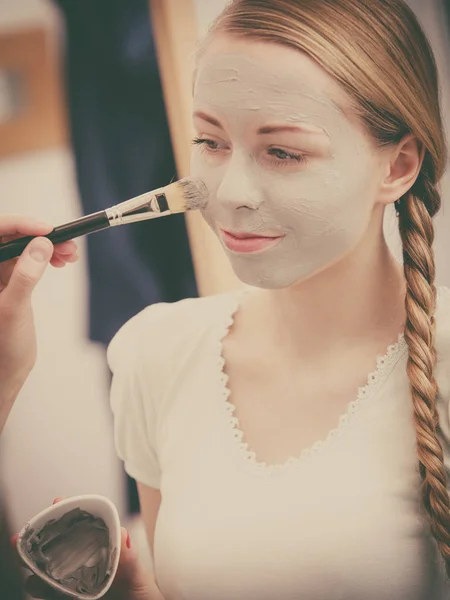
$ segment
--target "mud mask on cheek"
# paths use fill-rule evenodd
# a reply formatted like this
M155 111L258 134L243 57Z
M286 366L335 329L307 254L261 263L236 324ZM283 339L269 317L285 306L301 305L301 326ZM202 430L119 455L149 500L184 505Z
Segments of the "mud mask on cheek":
M306 82L281 68L275 70L250 57L224 54L207 58L199 65L194 94L194 109L212 114L226 125L230 150L225 157L209 155L205 148L194 148L191 161L191 174L204 180L211 193L204 217L223 242L219 229L223 228L229 231L254 233L279 232L282 240L262 252L252 253L233 252L224 246L238 277L247 284L268 288L282 288L306 278L340 258L355 246L365 232L376 197L375 156L367 138L338 108L328 97L309 88ZM328 138L329 152L305 153L306 161L286 168L281 164L268 165L253 148L257 128L270 122L296 124L323 130Z

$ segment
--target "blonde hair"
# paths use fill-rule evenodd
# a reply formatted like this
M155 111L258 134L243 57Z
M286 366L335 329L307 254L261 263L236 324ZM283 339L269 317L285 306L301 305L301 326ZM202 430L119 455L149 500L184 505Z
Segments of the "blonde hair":
M450 578L450 500L447 490L442 448L439 439L439 420L436 408L437 384L433 373L436 360L434 345L436 292L434 255L432 247L434 234L432 218L440 208L440 195L436 186L446 167L446 148L439 104L438 74L432 50L414 14L402 0L233 0L213 25L209 35L219 32L289 46L305 53L321 65L348 94L357 113L380 146L396 145L407 133L413 134L423 147L424 156L419 175L413 186L396 204L403 247L404 271L407 284L405 337L409 351L407 367L413 404L420 474L422 479L423 502L430 518L431 530L445 562L447 574Z

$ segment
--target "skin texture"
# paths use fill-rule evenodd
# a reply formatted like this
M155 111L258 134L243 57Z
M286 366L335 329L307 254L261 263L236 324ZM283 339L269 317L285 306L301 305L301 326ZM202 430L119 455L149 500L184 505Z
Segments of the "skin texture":
M297 52L275 47L276 52L294 54L296 61L267 60L256 53L221 53L210 50L199 65L194 90L194 117L199 139L208 141L196 146L192 154L191 174L204 180L211 194L209 203L202 214L221 240L220 230L284 236L276 245L258 254L241 254L225 249L237 274L245 283L264 288L283 288L307 278L343 257L357 245L367 229L376 206L382 172L385 166L370 137L354 117L347 102L339 98L348 114L339 107L333 97L341 94L330 85L328 76L311 60Z

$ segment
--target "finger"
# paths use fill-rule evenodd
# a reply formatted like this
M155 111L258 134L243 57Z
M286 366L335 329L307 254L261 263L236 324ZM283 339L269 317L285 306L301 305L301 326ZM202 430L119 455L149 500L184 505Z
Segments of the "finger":
M144 568L134 547L129 534L126 529L121 527L121 548L118 568L115 579L124 589L133 590L135 597L144 597L150 600L164 600L164 599L153 575Z
M79 256L77 252L76 254L70 256L66 256L65 259L67 263L74 263L78 261L79 260Z
M54 505L64 500L66 498L62 497L58 497L54 499L52 503Z
M11 277L13 271L18 260L18 258L15 258L8 261L3 262L0 266L0 280L1 288L5 287L8 283Z
M50 261L50 263L53 267L57 268L61 268L65 266L66 262L66 261L57 256L53 256Z
M53 258L57 258L62 261L66 263L73 263L78 261L79 260L79 256L77 252L75 251L71 254L60 254L56 252L55 253L53 257Z
M18 238L19 237L21 237L20 234L15 234L17 235L5 235L0 237L0 242L3 244Z
M41 278L51 258L53 251L53 246L49 240L45 238L37 238L29 243L20 257L15 266L8 284L2 294L2 301L11 306L16 306L21 304L30 300L32 292L38 282Z
M63 256L77 254L78 250L77 244L71 240L70 241L64 242L54 245L54 253ZM21 236L14 235L9 236L4 236L0 238L0 243L6 243L16 239Z
M59 255L70 255L76 253L77 249L77 245L74 241L70 240L70 241L60 243L56 245L55 246L55 252Z
M19 215L4 215L0 217L0 236L31 235L40 236L45 235L51 232L53 228L51 224L39 221L32 218Z
M133 546L129 534L126 529L122 527L121 530L121 545L118 569L116 575L117 580L135 590L146 589L150 582L149 574L144 568L141 563L137 553Z
M137 555L131 545L131 539L127 530L122 527L121 530L121 543L119 565L118 570L118 574L121 578L126 577L132 579L133 574L139 566L137 559Z

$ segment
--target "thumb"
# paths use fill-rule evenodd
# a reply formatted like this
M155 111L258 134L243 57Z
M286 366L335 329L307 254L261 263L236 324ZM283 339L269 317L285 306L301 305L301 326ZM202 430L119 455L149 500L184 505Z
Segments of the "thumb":
M131 542L129 534L126 529L122 527L121 530L121 542L119 568L118 569L120 576L134 581L137 575L139 578L140 572L142 567L137 554L133 547L131 546Z
M116 582L120 585L126 584L127 589L133 592L132 598L141 598L140 593L147 592L146 599L148 596L148 592L151 581L150 575L143 566L136 552L131 544L129 535L126 530L122 527L121 532L122 535L121 540L120 559L118 569L116 576Z
M42 276L53 254L53 244L46 238L39 237L34 239L29 243L16 263L9 282L4 291L5 300L12 305L20 304L31 297L31 293Z

